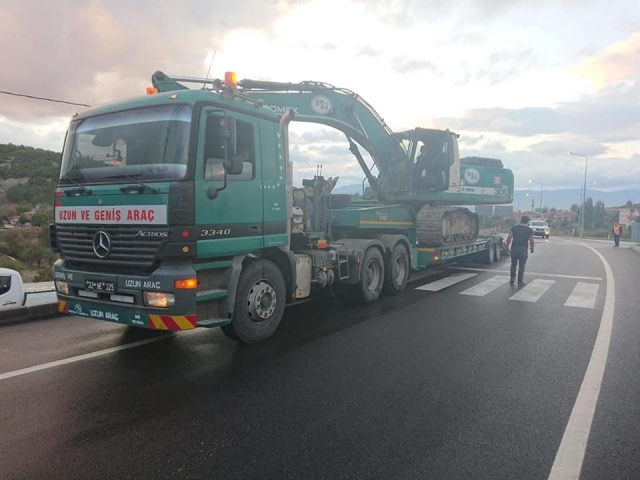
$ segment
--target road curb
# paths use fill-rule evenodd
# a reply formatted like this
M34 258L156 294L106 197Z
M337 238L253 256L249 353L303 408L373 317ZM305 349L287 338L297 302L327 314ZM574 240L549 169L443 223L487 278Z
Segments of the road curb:
M629 248L640 254L640 246L638 245L633 245L633 244L629 246Z
M9 325L50 318L59 315L57 308L57 303L52 304L48 304L16 308L1 312L0 313L0 326Z

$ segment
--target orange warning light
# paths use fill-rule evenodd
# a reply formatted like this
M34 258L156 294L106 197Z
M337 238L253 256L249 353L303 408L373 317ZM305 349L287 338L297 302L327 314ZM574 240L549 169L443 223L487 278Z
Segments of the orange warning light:
M235 72L229 71L230 72L225 72L225 85L229 87L236 88L237 86L237 76Z

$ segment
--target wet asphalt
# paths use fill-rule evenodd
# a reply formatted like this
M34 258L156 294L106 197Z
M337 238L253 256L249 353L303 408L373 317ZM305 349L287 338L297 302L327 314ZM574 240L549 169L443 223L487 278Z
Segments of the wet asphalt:
M428 279L412 283L403 295L385 298L367 307L346 306L329 298L289 308L278 332L271 340L257 346L240 346L226 339L219 330L200 330L183 334L158 334L78 317L68 317L0 327L0 374L149 339L150 343L0 380L0 477L10 479L192 478L221 479L426 479L538 479L548 476L587 367L602 315L606 286L604 267L594 252L576 243L553 238L539 241L526 271L566 277L527 275L526 281L544 277L555 281L539 301L530 303L508 300L516 290L507 284L480 298L459 293L507 270L508 261L476 268L474 277L435 293L414 288L461 270L444 268ZM616 285L616 307L609 357L580 478L638 478L638 454L640 450L640 341L639 254L601 242L587 242L603 254L613 269ZM563 305L578 281L600 284L593 309L570 307Z

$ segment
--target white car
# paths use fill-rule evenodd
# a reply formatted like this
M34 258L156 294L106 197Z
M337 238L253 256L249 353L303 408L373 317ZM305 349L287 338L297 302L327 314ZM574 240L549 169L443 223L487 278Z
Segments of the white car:
M53 282L44 282L37 284L24 284L20 273L14 270L5 268L0 268L0 310L6 310L23 307L29 307L39 305L56 303L57 299L55 290L53 286Z
M532 220L529 225L531 229L532 228L534 236L540 236L548 239L550 234L550 228L546 220Z

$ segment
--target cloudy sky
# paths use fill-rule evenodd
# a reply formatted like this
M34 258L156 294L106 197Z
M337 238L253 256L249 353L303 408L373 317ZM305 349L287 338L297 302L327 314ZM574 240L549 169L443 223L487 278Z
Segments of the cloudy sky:
M528 188L528 179L543 182L545 189L581 188L584 172L584 159L566 155L569 149L589 156L589 185L604 190L640 187L640 11L635 0L473 0L450 2L430 0L195 0L1 0L0 90L94 105L143 93L153 72L205 77L212 52L216 52L211 76L222 77L226 70L235 70L240 78L292 81L317 80L354 90L372 104L394 130L433 126L460 132L461 155L482 155L502 159L516 174L516 189ZM79 107L0 95L0 143L22 144L61 151L67 121ZM341 175L340 185L360 183L364 177L347 148L344 137L329 129L298 124L294 129L292 158L296 161L296 176L313 174L316 163L323 163L325 175Z

